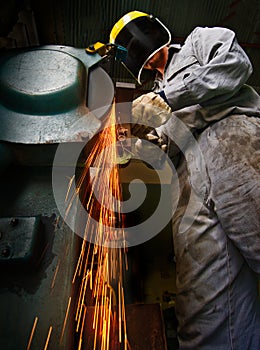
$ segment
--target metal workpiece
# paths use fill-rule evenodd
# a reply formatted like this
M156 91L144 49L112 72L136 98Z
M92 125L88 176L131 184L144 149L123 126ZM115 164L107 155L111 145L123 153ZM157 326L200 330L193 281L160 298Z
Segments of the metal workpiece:
M69 142L76 142L90 139L99 129L102 121L109 112L114 96L114 88L112 80L108 75L98 64L101 59L99 55L88 55L84 49L79 49L63 46L49 45L30 49L10 50L0 54L0 86L1 90L0 105L0 119L1 125L0 140L18 143L31 144L39 144Z

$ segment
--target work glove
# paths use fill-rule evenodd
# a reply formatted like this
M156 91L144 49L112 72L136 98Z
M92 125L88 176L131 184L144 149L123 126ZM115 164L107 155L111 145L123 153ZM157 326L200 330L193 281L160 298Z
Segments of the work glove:
M157 130L153 129L152 131L147 134L146 134L144 139L154 144L160 148L166 153L167 152L168 140L167 136L163 134L159 135Z
M135 152L138 158L146 162L148 166L157 169L162 169L163 165L167 158L166 151L167 153L167 145L166 140L158 135L154 128L150 133L146 134L144 138L142 139L139 138L135 143Z
M132 120L133 122L131 130L132 134L140 138L142 138L147 134L157 127L167 122L171 116L171 108L164 100L161 96L153 92L149 92L149 93L142 95L134 100L132 104Z

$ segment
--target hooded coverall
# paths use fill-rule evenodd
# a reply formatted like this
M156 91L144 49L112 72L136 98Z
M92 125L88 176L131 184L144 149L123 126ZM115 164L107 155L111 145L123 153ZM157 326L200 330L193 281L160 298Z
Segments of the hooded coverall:
M187 38L183 46L169 58L163 78L156 78L154 91L159 93L171 106L173 114L169 121L158 129L168 136L172 158L176 157L176 143L181 151L177 167L180 195L174 192L175 185L173 180L173 202L177 204L173 219L173 239L176 263L176 284L177 288L176 311L180 349L222 350L260 350L260 309L258 283L260 271L260 174L259 170L260 158L259 148L260 142L259 133L260 97L251 87L245 84L252 71L251 63L243 50L238 44L233 31L223 28L205 28L197 27ZM194 136L199 147L202 157L199 161L193 151L192 143L185 141L185 132L179 128L178 120L183 122Z

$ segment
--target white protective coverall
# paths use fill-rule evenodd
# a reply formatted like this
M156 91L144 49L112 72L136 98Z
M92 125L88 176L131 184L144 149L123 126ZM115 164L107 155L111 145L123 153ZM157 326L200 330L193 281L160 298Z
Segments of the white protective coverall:
M173 201L178 203L173 219L173 238L176 263L176 283L177 287L176 314L179 323L178 332L180 349L222 350L260 350L260 307L258 289L258 280L260 272L260 192L259 184L260 144L260 97L252 88L245 84L252 71L248 58L237 42L233 31L223 28L205 28L197 27L188 37L183 46L170 57L163 78L156 79L154 91L159 93L172 108L173 115L168 122L158 129L170 138L170 152L173 158L176 156L176 142L182 151L177 168L180 194L174 192L175 185L173 179ZM192 131L200 150L200 158L194 148L194 144L185 139L185 131L180 130L179 119Z

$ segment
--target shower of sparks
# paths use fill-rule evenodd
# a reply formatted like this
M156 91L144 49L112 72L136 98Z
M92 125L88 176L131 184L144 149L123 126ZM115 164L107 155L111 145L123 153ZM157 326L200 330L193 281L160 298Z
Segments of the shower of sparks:
M129 346L127 336L123 281L124 270L127 270L127 251L125 245L124 219L120 205L122 197L117 161L115 106L113 105L108 124L99 135L88 156L81 174L77 182L76 192L69 198L68 194L66 198L68 202L67 211L69 211L73 200L78 200L79 195L86 209L91 217L95 219L97 225L93 227L90 220L86 223L85 233L92 235L94 244L90 244L87 240L83 241L72 283L79 279L80 285L75 317L76 323L76 331L78 335L78 350L84 348L84 326L88 311L87 295L91 294L94 311L92 326L94 337L92 349L97 350L121 349L128 350ZM96 174L90 178L90 169L96 169ZM101 198L97 199L95 195L98 191ZM118 241L123 242L120 249L118 245Z

